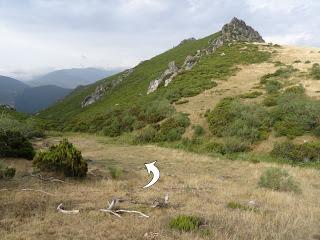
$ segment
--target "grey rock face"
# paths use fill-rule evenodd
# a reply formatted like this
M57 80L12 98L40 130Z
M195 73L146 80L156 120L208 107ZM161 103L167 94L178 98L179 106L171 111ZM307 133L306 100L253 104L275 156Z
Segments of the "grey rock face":
M257 42L265 42L259 33L256 31L250 26L246 25L246 23L242 20L240 20L235 17L234 17L229 24L224 25L222 29L222 35L225 41L236 41Z
M12 111L16 111L15 107L8 104L2 104L4 105L0 105L0 109L11 110Z
M86 97L85 98L82 102L81 105L82 108L86 107L94 103L103 97L106 93L107 92L119 84L129 76L133 71L133 69L129 69L125 71L124 70L123 74L116 79L110 82L108 82L104 84L102 84L96 87L95 91L90 95Z
M149 94L155 91L164 80L165 82L165 86L169 84L172 80L178 73L179 72L179 68L176 66L174 61L173 61L168 64L168 67L160 77L160 78L157 79L150 82L148 89L147 94Z

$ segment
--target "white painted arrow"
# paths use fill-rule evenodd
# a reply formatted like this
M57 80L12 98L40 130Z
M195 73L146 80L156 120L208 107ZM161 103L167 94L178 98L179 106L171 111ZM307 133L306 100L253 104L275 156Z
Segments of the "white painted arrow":
M147 169L149 174L152 172L153 174L153 179L145 186L142 188L147 188L152 186L153 185L158 181L160 177L160 173L158 169L155 165L155 163L158 161L154 161L154 162L147 164L145 164L145 165Z

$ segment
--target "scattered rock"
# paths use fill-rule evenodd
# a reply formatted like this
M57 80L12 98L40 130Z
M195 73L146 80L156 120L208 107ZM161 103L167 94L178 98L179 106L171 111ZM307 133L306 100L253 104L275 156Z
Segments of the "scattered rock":
M219 54L222 56L223 56L227 55L224 53Z

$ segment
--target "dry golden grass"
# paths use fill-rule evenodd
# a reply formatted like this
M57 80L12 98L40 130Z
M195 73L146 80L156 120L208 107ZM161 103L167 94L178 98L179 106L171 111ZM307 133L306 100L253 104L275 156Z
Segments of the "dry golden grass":
M91 174L84 181L69 180L65 183L45 182L29 176L32 169L31 162L24 160L5 160L18 167L17 175L13 180L0 182L0 189L18 190L16 191L0 191L0 239L147 239L143 237L147 232L159 233L158 239L297 239L312 239L312 235L320 233L320 176L317 170L296 168L283 166L301 184L302 194L275 192L256 187L263 169L273 165L265 163L254 164L249 162L222 160L186 152L152 146L140 146L112 145L103 143L103 138L89 135L70 135L69 139L82 150L84 157L91 160L89 164L90 171L95 170L96 177ZM192 233L181 233L171 230L168 226L170 218L180 214L195 215L204 218L208 224L203 230ZM149 219L126 215L121 219L97 211L107 205L107 200L115 196L129 200L121 205L125 208L138 210L150 215ZM157 165L161 172L161 178L156 185L146 190L141 188L150 180L143 164L157 160ZM232 201L245 204L252 199L257 203L258 212L227 208L227 204ZM162 197L165 193L169 194L170 207L166 209L153 209L149 206L155 198ZM118 180L111 180L106 169L107 165L116 165L124 169L124 175ZM56 208L61 201L67 209L80 209L80 214L69 216L57 212ZM38 148L59 141L58 137L53 137L37 143ZM22 188L41 189L55 196L46 195L39 192L21 192Z

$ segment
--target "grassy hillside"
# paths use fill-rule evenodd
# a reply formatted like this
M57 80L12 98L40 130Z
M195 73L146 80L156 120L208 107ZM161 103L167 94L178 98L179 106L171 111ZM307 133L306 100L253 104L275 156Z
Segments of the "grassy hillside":
M247 64L266 61L270 57L269 53L259 51L257 46L253 45L239 44L235 44L221 48L213 54L202 58L200 62L191 70L180 74L168 87L161 87L155 92L149 95L146 94L150 81L158 78L167 67L170 61L175 61L177 65L181 66L185 60L186 56L194 54L198 49L202 49L207 46L209 41L217 37L221 33L217 33L208 37L195 41L186 42L162 54L144 62L135 67L133 72L128 78L105 95L101 100L90 106L83 109L80 106L82 100L88 95L92 93L99 84L116 79L119 75L114 76L100 81L94 84L84 88L78 88L61 102L50 108L40 113L40 117L47 119L54 122L56 128L72 130L73 126L80 125L90 125L98 117L101 124L101 118L108 115L110 111L117 110L122 111L130 108L134 106L142 107L150 105L153 101L162 102L169 107L169 102L174 102L181 98L196 95L205 90L214 87L216 84L214 80L224 78L233 74L237 71L236 64ZM80 129L85 131L89 126ZM100 131L102 127L92 131ZM240 50L245 47L246 51ZM221 56L222 52L226 55Z
M111 81L119 76L118 74L100 81L87 87L78 88L62 102L61 102L50 108L42 112L39 116L47 119L54 120L59 124L61 124L75 117L80 118L101 112L113 107L117 104L119 104L121 108L142 101L141 97L139 93L143 94L143 98L148 97L146 96L146 91L150 82L160 76L167 67L170 61L175 61L177 65L182 65L186 57L186 56L194 54L198 49L202 49L208 45L208 41L217 37L220 33L215 34L196 41L187 42L149 60L143 62L134 68L134 72L121 84L116 87L112 92L107 94L101 101L82 110L80 105L83 99L94 91L96 87L103 82L107 81Z

